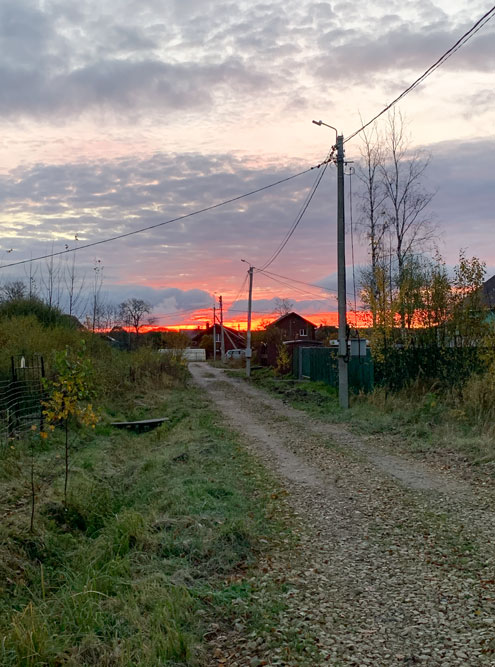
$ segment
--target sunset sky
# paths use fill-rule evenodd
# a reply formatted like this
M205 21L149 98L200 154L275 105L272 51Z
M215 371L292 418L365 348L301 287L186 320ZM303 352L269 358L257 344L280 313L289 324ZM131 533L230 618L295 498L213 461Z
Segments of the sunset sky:
M185 215L294 175L322 162L335 138L331 131L310 122L320 118L349 136L419 76L491 7L492 2L473 0L326 2L311 0L79 0L2 0L0 4L0 198L0 282L29 279L29 265L6 266L73 246L101 240ZM78 276L85 276L84 293L91 292L95 264L103 277L102 295L109 304L131 297L149 299L162 326L211 321L215 298L223 294L227 322L246 321L245 259L259 267L271 256L289 229L317 175L315 170L280 185L200 215L75 253ZM397 108L406 116L412 144L432 155L424 187L436 193L429 212L438 229L438 246L448 265L454 265L461 248L487 262L487 278L495 272L493 229L495 158L495 23L493 19ZM275 297L289 298L297 311L316 322L335 322L336 295L317 286L336 289L336 175L330 165L309 209L284 250L269 268L275 276L255 275L253 306L256 320L273 317ZM355 231L355 272L368 262L366 243ZM31 274L42 293L47 260L31 263ZM346 145L346 159L358 161L361 144L358 136ZM348 236L348 287L352 294L350 232ZM356 178L353 219L359 221Z

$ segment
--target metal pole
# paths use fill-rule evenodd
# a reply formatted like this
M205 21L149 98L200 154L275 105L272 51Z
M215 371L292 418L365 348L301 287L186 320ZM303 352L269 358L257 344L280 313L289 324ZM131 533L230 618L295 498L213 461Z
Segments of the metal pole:
M221 337L221 360L223 364L225 361L225 340L224 336L223 315L223 301L222 296L219 296L220 314Z
M249 286L248 309L247 327L246 348L246 375L249 379L251 372L251 358L252 354L251 343L251 326L252 304L253 267L254 266L250 266L248 271L249 275Z
M213 358L215 363L216 361L216 354L217 350L216 339L216 308L214 304L213 309Z
M344 202L344 158L343 135L338 135L337 140L337 225L338 273L338 331L339 341L338 360L339 382L339 403L341 408L349 409L348 372L347 328L346 311L346 277L345 254L345 225Z

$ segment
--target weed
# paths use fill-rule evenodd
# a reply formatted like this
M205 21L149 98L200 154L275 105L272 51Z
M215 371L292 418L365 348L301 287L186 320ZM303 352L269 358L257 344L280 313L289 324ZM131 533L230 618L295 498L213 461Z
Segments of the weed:
M72 479L66 506L61 502L65 466L62 457L54 463L55 441L39 454L38 464L45 493L40 494L36 532L26 536L24 501L30 487L22 482L29 448L21 446L10 458L21 465L9 465L15 478L0 477L1 512L10 511L9 520L0 527L0 661L1 665L118 665L197 664L205 660L201 639L211 619L228 624L235 618L234 600L243 599L246 604L246 617L254 630L259 617L276 622L276 606L272 600L253 599L251 583L226 584L226 578L256 562L258 552L267 545L258 540L282 529L269 515L273 482L268 485L254 461L235 444L230 433L220 426L218 416L210 411L198 389L176 387L172 390L143 394L142 403L153 403L170 422L153 432L136 435L98 426L74 448L72 456ZM117 412L124 409L115 402ZM17 489L17 501L11 491Z

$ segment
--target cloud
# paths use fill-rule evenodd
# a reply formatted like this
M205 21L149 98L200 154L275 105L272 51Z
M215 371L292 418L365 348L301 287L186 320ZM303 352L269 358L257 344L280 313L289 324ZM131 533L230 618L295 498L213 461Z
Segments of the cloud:
M432 2L382 2L329 4L312 0L275 0L271 3L183 0L165 3L154 0L88 0L84 3L69 3L58 0L3 0L0 9L0 47L4 55L0 69L0 116L5 119L32 118L56 123L85 115L129 121L153 119L176 121L175 113L202 115L222 113L254 112L260 105L268 111L278 100L283 108L297 111L321 98L321 81L369 82L370 76L379 77L402 69L419 71L446 50L470 24L472 17L463 21L448 16ZM493 29L489 24L449 61L449 68L489 72L494 68Z
M269 84L269 76L254 71L237 58L230 58L219 64L173 64L152 60L138 61L104 60L60 74L50 74L45 71L29 71L10 68L6 66L0 67L0 115L7 117L17 114L31 114L35 116L68 114L78 116L89 110L111 110L116 113L127 112L138 116L151 108L160 108L163 115L183 110L205 109L212 105L214 94L219 94L221 88L241 92L254 92L257 88Z
M377 25L378 29L369 35L355 29L332 29L320 37L319 44L323 55L319 55L309 63L311 71L321 78L327 80L343 80L361 83L369 79L369 75L376 76L407 69L420 73L450 48L470 25L458 26L440 25L435 23L429 27L421 24L413 25L402 21L398 24L386 15ZM465 47L461 49L450 59L445 67L451 71L470 70L481 72L491 72L495 64L495 52L493 48L494 31L488 27Z
M244 160L227 155L203 156L198 154L170 155L158 153L149 158L20 167L0 178L0 265L64 249L65 243L74 248L74 234L79 234L79 244L93 242L172 219L266 185L301 170L302 164L266 167L250 166ZM317 174L313 171L289 182L219 208L142 233L76 253L77 270L90 276L96 258L103 264L104 283L118 301L131 296L152 299L155 306L167 311L211 306L213 291L233 300L246 273L241 258L260 266L272 255L294 221ZM438 191L430 206L443 230L445 259L454 264L460 246L490 261L490 250L485 240L491 237L493 222L493 192L492 175L495 171L495 141L447 142L431 146L432 160L428 170L428 186ZM269 270L281 276L255 275L255 289L267 289L267 303L260 303L261 292L256 293L259 310L272 310L274 295L295 297L299 301L319 301L319 290L296 280L336 288L336 206L333 168L330 168L290 242ZM355 237L356 267L368 262L365 240ZM1 279L22 278L24 267L1 268ZM358 182L354 179L354 205L358 205ZM135 285L133 295L118 284ZM45 261L35 263L40 273L46 269ZM351 294L351 270L348 266L348 290ZM246 289L238 298L245 308ZM72 254L61 259L64 266ZM159 292L177 287L179 291Z

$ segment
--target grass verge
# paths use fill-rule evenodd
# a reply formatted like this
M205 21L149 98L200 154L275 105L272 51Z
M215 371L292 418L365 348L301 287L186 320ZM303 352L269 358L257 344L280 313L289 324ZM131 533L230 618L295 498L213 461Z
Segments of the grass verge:
M274 624L281 608L276 584L264 585L262 597L257 590L256 563L275 544L290 543L290 530L276 517L275 485L223 426L198 389L173 387L165 391L140 394L131 418L143 418L151 412L171 419L155 431L140 435L114 430L104 422L73 447L67 509L62 505L63 469L62 445L55 437L36 458L37 501L34 533L29 532L29 488L30 460L28 443L19 443L4 453L0 463L0 664L5 665L191 665L214 664L209 645L216 634L240 622L247 633L255 633ZM286 649L295 653L302 649L294 644Z
M369 395L362 394L351 396L351 408L345 412L339 408L337 390L321 382L298 381L289 377L280 377L268 369L252 371L252 382L257 386L279 397L294 407L301 409L320 419L336 423L347 423L358 432L382 437L394 448L422 456L426 455L447 457L453 462L475 466L485 474L495 477L495 434L493 424L472 423L466 410L463 395L428 391L419 386L393 393L379 387Z

